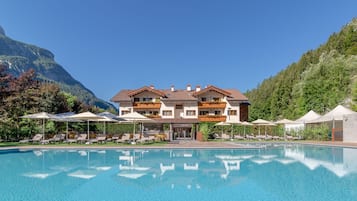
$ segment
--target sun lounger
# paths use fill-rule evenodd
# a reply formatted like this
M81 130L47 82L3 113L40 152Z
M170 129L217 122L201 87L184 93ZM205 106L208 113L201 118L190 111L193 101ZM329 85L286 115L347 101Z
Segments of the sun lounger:
M98 143L106 143L106 136L104 135L100 135L102 136L97 136Z
M58 134L54 135L52 138L48 139L49 141L49 143L53 143L62 142L64 140L64 136L63 135L65 134Z
M43 134L37 134L32 138L31 142L34 143L40 143L43 138Z
M77 137L77 142L80 143L85 143L87 140L87 134L80 134L78 138Z
M135 142L140 143L151 143L155 142L155 138L156 140L155 136L144 136Z
M104 135L97 135L95 139L92 139L88 142L93 143L105 143L106 141L106 136Z
M238 134L236 135L234 135L234 139L242 140L246 139L244 137Z
M32 141L31 139L27 138L20 140L19 143L28 143Z
M126 134L128 133L124 134L123 134L121 138L116 140L116 143L123 143L131 141L130 140L130 134Z
M76 143L77 141L78 135L75 135L74 138L70 138L63 142L68 143Z
M253 140L258 139L253 135L248 135L250 134L246 135L246 138L249 140Z
M135 142L141 138L141 134L134 134L133 137L132 141Z
M231 136L227 134L223 133L222 133L221 137L223 140L227 140L231 139Z

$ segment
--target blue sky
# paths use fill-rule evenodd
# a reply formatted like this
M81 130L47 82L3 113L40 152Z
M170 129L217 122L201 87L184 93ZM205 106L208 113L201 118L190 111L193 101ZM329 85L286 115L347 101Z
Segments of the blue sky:
M333 32L337 32L353 18L357 16L357 0L351 0L242 0L57 0L1 0L0 24L9 37L47 49L55 54L55 60L60 64L76 79L82 83L99 97L107 101L121 89L132 89L152 85L160 89L168 89L172 84L177 88L185 88L187 84L204 86L213 85L222 88L236 88L243 92L256 87L265 79L276 74L300 58L302 54L323 44Z

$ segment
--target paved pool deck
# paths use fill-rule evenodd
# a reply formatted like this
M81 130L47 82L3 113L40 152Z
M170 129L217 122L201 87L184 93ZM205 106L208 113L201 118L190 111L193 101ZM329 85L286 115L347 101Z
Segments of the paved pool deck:
M357 143L336 142L326 141L259 141L255 142L247 141L211 141L207 142L193 141L176 141L178 142L166 143L168 144L154 145L146 144L142 145L138 144L134 145L129 144L127 145L119 144L121 145L111 144L92 144L88 145L78 144L70 144L42 145L32 145L16 146L0 147L0 150L15 149L74 149L72 148L81 149L168 149L172 148L179 149L198 149L211 148L228 149L251 148L261 148L265 144L305 144L310 145L331 146L344 147L357 148Z

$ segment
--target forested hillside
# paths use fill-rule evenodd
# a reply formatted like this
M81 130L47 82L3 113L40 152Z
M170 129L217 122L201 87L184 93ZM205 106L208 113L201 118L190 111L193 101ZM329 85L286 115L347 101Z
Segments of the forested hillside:
M306 52L297 63L293 63L273 77L266 79L256 88L245 93L251 102L250 111L250 119L265 118L263 119L275 120L283 118L295 119L312 109L317 112L322 114L332 109L339 104L347 106L357 111L357 20L355 17L349 24L345 25L339 33L335 33L330 36L327 42L316 49Z

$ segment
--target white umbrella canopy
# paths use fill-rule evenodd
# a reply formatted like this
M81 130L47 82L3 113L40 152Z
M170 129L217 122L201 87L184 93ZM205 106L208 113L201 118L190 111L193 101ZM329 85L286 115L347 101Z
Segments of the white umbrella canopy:
M129 113L119 116L119 117L125 120L133 123L134 125L134 129L133 127L134 132L133 132L135 135L135 126L136 122L142 123L146 123L155 122L155 121L147 117L136 112L131 112L133 113Z
M246 126L252 126L253 124L249 122L245 121L244 121L239 124L242 125L243 125L244 133L244 137L246 134Z
M155 121L143 115L138 113L139 112L133 112L131 113L126 114L119 116L119 117L124 119L128 121L137 122L153 122Z
M96 115L103 116L119 121L126 121L124 119L117 116L109 112L101 112L103 113L99 113Z
M69 129L68 122L81 122L81 120L74 119L68 118L76 113L72 112L67 112L65 113L60 113L55 115L56 117L57 118L53 119L54 121L61 122L66 122L66 140L68 139Z
M254 125L252 123L245 121L241 122L240 124L245 126L249 126Z
M265 126L265 135L267 135L266 130L266 126L274 126L276 125L272 122L262 119L258 119L254 121L251 123L258 125L259 129L259 136L260 134L260 126Z
M297 124L297 122L287 119L281 119L283 120L279 120L274 123L284 125L284 139L286 139L286 129L285 125L288 124Z
M111 118L110 117L98 114L98 116L104 117L101 119L93 120L91 121L103 122L104 127L103 132L103 134L106 134L106 122L119 122L118 120Z
M21 116L21 118L39 119L52 119L56 118L56 116L52 114L45 112L42 112L38 113L32 114Z
M252 122L253 124L262 125L276 125L274 123L263 119L258 119Z
M222 136L223 134L223 126L231 126L232 124L228 122L219 122L214 125L216 126L222 126Z
M48 119L56 119L56 116L52 114L50 114L46 112L42 112L38 113L32 114L21 116L21 118L37 119L41 119L43 124L42 133L43 131L43 141L45 138L45 120Z
M277 121L276 120L275 124L292 124L297 123L295 121L287 119L282 119Z
M87 129L88 141L90 137L89 134L89 122L95 120L103 119L105 117L100 116L90 112L85 112L81 113L69 116L69 118L82 120L86 120L87 122Z

